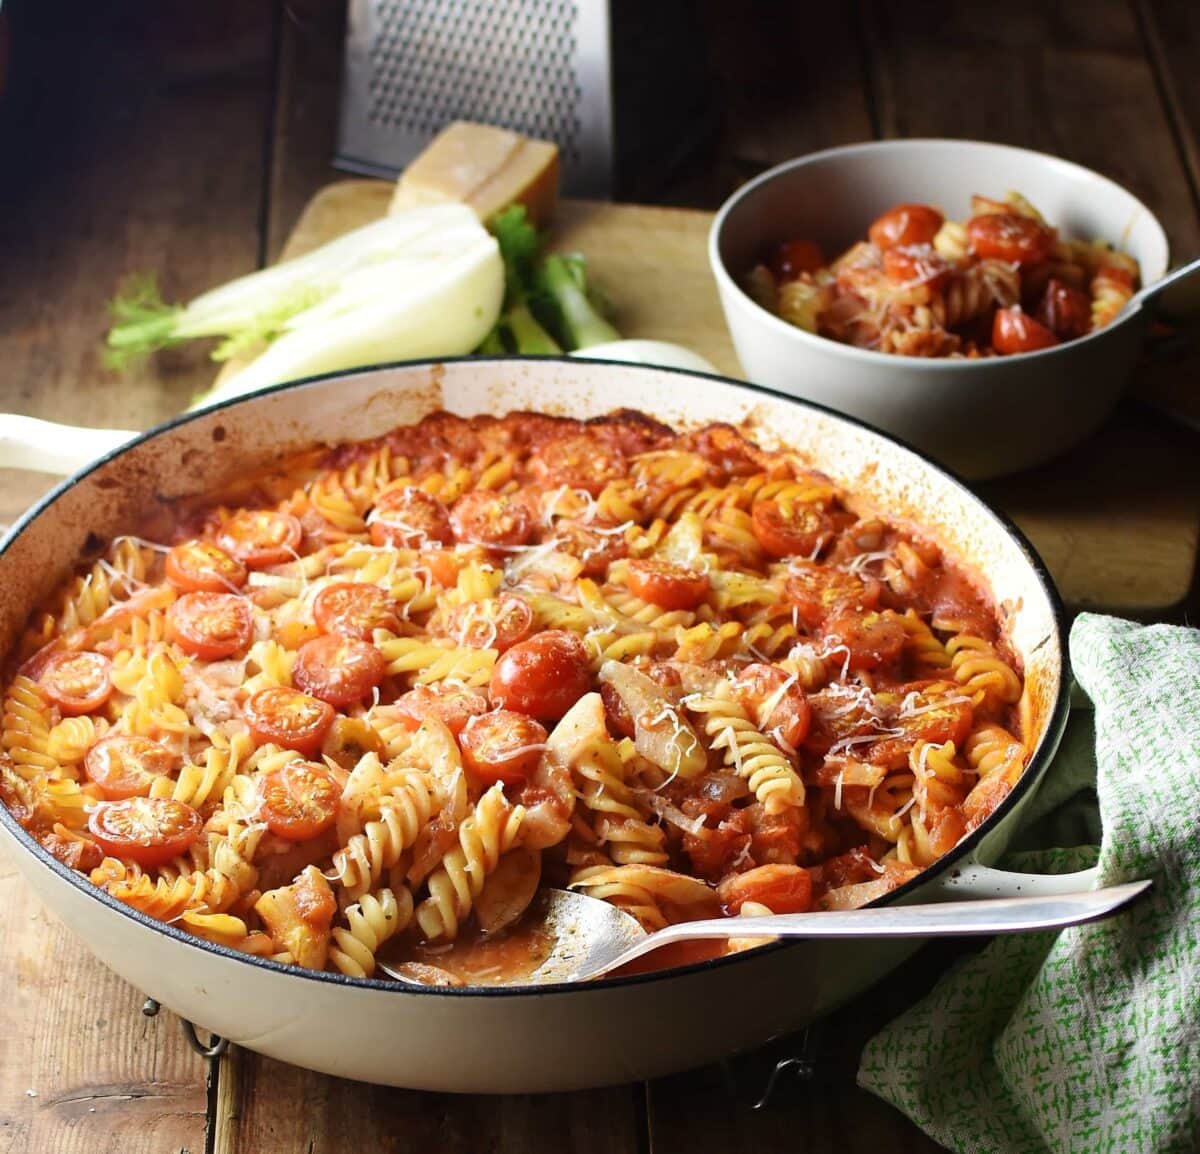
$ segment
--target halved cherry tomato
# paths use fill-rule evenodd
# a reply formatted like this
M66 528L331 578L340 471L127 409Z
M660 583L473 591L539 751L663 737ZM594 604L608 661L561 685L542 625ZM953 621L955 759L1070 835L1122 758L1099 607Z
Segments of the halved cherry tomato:
M198 839L202 826L201 817L195 809L179 801L165 798L133 797L123 800L100 803L91 813L88 823L90 834L112 856L131 860L146 868L162 865L186 851Z
M932 207L922 204L902 204L893 207L876 219L871 225L868 231L869 240L881 249L888 249L893 247L931 243L944 221L943 213Z
M515 547L528 544L534 535L535 525L529 506L519 495L508 495L485 490L475 490L462 496L451 509L450 518L455 535L461 542L500 547Z
M349 706L362 701L381 683L386 673L387 663L378 649L366 642L336 635L327 635L305 643L298 651L291 677L298 688L310 695L337 707Z
M795 555L810 557L821 549L833 537L834 523L826 511L816 504L770 498L755 502L752 508L752 530L763 549L774 557L783 558Z
M992 343L997 352L1004 354L1015 354L1053 347L1059 343L1057 337L1041 323L1022 311L1020 307L997 309L993 319Z
M1037 319L1060 339L1067 340L1082 336L1089 331L1091 320L1090 302L1087 293L1052 277L1047 283L1036 312Z
M177 588L184 591L235 592L246 583L247 573L245 565L211 542L197 539L174 546L166 556L165 574L168 581Z
M732 684L734 693L758 716L760 729L769 737L777 736L793 747L799 746L807 736L811 721L811 712L802 687L782 669L763 663L754 663L741 670Z
M593 496L598 495L608 482L622 475L625 470L622 456L614 450L585 435L570 435L546 443L536 450L530 462L530 470L535 479L547 485L584 489Z
M397 630L398 626L397 608L392 598L380 587L368 582L338 582L322 588L313 601L313 614L317 625L326 633L369 642L375 629Z
M179 597L169 608L166 615L166 637L193 656L206 660L218 660L236 655L248 647L253 633L253 617L250 603L240 596L226 593L192 592Z
M341 795L341 787L328 769L312 762L296 760L270 773L259 780L258 791L261 802L261 815L271 832L289 841L305 841L318 836L334 824Z
M298 519L290 514L267 510L240 510L221 526L217 538L220 547L249 568L256 569L283 563L294 558L302 538L302 527Z
M907 634L904 627L898 622L873 611L865 614L854 612L844 613L826 622L821 631L827 647L831 652L843 647L849 651L848 665L851 670L875 669L898 658L903 648ZM839 656L835 651L832 660Z
M66 652L56 654L46 663L37 680L52 703L56 705L63 716L75 716L92 712L104 704L112 694L111 662L98 652Z
M628 584L631 591L639 597L667 610L692 610L706 599L711 584L707 574L668 562L654 559L634 559L628 565Z
M908 286L927 285L931 291L936 291L944 285L950 273L950 266L929 244L901 246L885 250L883 257L883 269L886 276L894 282Z
M1049 254L1054 242L1054 235L1047 227L1032 218L1014 213L991 213L971 218L965 226L970 249L981 259L993 259L1024 264L1033 263L1045 259Z
M421 548L431 544L449 545L453 543L453 533L446 507L441 501L415 486L408 486L397 489L384 490L368 519L370 538L374 545L400 548Z
M896 770L907 764L909 752L918 740L939 743L953 741L960 748L970 728L973 716L972 702L962 695L954 692L956 688L945 682L923 689L913 690L906 694L895 716L889 718L887 725L894 733L855 751L856 755L871 763Z
M819 245L812 241L804 239L792 239L780 243L775 250L770 261L770 268L777 280L786 282L795 279L805 272L815 272L827 263Z
M628 555L628 542L622 532L602 532L597 528L574 520L562 519L555 524L554 531L555 548L576 557L582 564L581 576L603 579L606 575L610 564Z
M727 878L717 886L717 895L728 915L738 915L746 902L754 902L766 906L775 914L808 912L812 905L812 879L808 870L795 865L767 864Z
M529 637L534 628L534 615L528 601L518 595L505 593L498 597L465 604L457 607L450 613L445 626L446 633L460 645L472 648L490 648L503 652Z
M259 744L274 743L303 754L313 753L319 748L336 715L332 706L305 693L284 686L271 686L258 691L249 698L244 707L244 715L253 737Z
M540 719L558 720L589 690L591 678L587 653L581 641L574 634L559 630L546 630L513 647L500 657L493 671L489 688L492 704Z
M849 572L813 562L794 560L789 565L789 576L785 583L786 597L796 609L798 619L810 628L817 628L826 617L845 608L872 609L877 608L882 592L881 582L874 578L864 578Z
M418 565L427 569L433 581L445 589L455 586L464 558L452 550L438 549L421 550L418 559Z
M458 736L469 720L488 711L488 701L483 694L470 689L442 686L418 686L399 697L394 703L402 723L415 732L427 715L433 715L443 722L454 736Z
M168 775L177 770L181 759L177 754L158 742L143 736L131 735L116 735L101 739L87 753L84 760L85 773L90 780L97 784L108 800L121 800L135 796L146 796L156 778Z
M466 723L459 736L465 767L480 781L489 784L498 781L513 784L523 782L537 765L547 739L547 729L525 714L501 709L472 718Z

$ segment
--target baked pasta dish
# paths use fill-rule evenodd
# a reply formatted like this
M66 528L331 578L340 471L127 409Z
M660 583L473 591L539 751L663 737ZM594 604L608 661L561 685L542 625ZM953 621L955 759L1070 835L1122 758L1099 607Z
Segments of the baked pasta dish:
M768 261L753 268L742 285L757 302L793 325L836 341L882 352L925 357L978 357L1022 353L1048 348L1105 327L1120 313L1139 285L1138 261L1102 242L1063 238L1021 194L1012 191L1002 200L972 196L970 218L964 222L947 220L939 209L923 204L901 204L890 209L870 225L868 236L828 264L819 246L807 238L789 238L777 246Z
M986 589L914 525L888 520L787 450L764 450L728 425L681 433L627 410L588 423L525 413L467 419L440 412L371 441L297 454L202 500L169 506L111 543L34 614L4 675L0 790L5 804L44 848L121 903L215 943L303 967L371 977L380 959L434 982L482 981L540 887L568 886L622 907L649 929L695 917L858 907L908 881L981 823L1014 786L1026 762L1019 718L1023 684Z

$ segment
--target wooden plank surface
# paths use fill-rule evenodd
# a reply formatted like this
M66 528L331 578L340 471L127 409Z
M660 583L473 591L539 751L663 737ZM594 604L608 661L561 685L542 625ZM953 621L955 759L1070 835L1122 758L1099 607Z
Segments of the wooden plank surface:
M198 6L178 1L156 5L4 5L10 52L0 116L6 158L0 167L0 409L101 426L146 425L176 412L212 375L203 350L176 351L123 380L103 371L99 349L106 322L103 304L130 270L161 269L166 293L185 296L253 267L258 259L263 136L270 99L271 21L262 6L219 0ZM60 923L50 918L6 859L0 862L0 906L4 911L4 945L0 958L0 1149L6 1154L200 1154L206 1146L206 1064L189 1049L172 1014L143 1017L143 996L100 966ZM45 477L0 472L0 520L7 520L48 485Z

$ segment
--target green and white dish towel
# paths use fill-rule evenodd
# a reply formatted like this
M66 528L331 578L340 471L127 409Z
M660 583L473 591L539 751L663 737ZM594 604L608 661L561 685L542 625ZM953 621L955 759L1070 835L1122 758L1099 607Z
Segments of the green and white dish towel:
M1094 615L1081 615L1069 635L1074 674L1095 710L1074 710L1064 745L1035 799L1045 817L1026 832L1042 834L1041 845L1072 845L1060 832L1093 828L1095 799L1099 802L1100 845L1017 854L1000 864L1030 872L1065 872L1098 863L1102 885L1152 877L1155 885L1134 907L1108 921L1051 934L1001 936L948 971L931 993L869 1042L862 1056L858 1082L900 1109L937 1141L959 1154L1195 1154L1200 1151L1200 631L1164 625L1147 626Z

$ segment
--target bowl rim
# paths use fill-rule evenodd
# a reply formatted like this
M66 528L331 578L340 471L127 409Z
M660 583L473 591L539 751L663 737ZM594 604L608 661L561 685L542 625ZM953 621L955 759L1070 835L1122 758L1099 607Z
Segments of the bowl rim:
M903 440L858 418L762 385L692 370L599 359L583 360L567 356L464 356L377 363L348 370L337 370L271 386L171 417L117 446L56 485L18 518L0 538L0 562L26 529L64 495L90 475L130 451L177 428L268 396L307 389L328 382L401 369L433 369L449 364L511 363L609 367L624 371L666 373L699 378L761 394L795 406L811 409L875 434L905 450L984 507L1021 551L1050 607L1061 658L1059 685L1041 737L1019 780L991 814L944 855L907 882L867 904L869 908L887 905L908 895L961 864L968 864L975 849L1042 779L1058 747L1069 716L1071 679L1066 611L1049 569L1026 535L1009 516L975 493L961 476ZM745 963L784 950L799 948L804 943L782 940L757 948L696 962L595 982L558 982L539 985L435 987L374 978L355 978L339 972L308 970L291 963L280 963L197 937L123 903L53 856L20 824L8 807L0 802L0 827L32 858L82 894L148 930L223 959L293 978L394 995L465 998L482 997L530 998L556 996L572 992L596 994L623 987L652 983Z
M796 339L800 345L867 364L896 366L897 358L916 371L939 373L958 371L976 373L1003 371L1005 365L1060 357L1110 335L1140 315L1145 307L1141 301L1100 329L1048 348L999 357L965 358L908 357L855 346L811 333L785 321L753 299L726 265L721 254L721 243L726 225L739 208L762 187L792 172L835 157L932 148L939 151L976 151L1016 154L1054 168L1065 169L1124 194L1145 214L1163 247L1164 265L1161 275L1150 282L1142 281L1143 289L1170 273L1170 242L1160 220L1142 200L1118 182L1081 164L1051 154L1001 143L964 138L919 137L890 140L866 141L808 153L773 166L738 188L718 209L708 232L707 249L710 268L719 286L722 302L731 301L740 307L749 306L757 322L766 323L769 330Z

